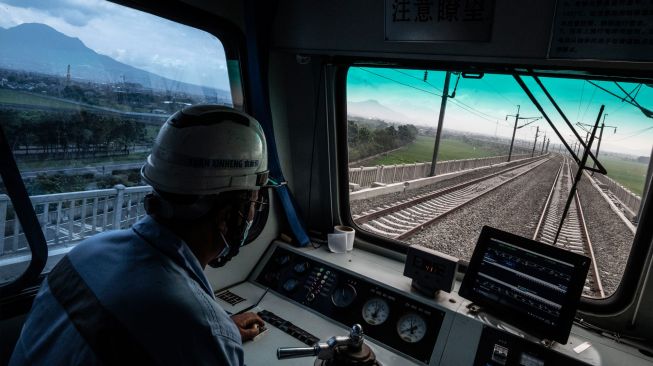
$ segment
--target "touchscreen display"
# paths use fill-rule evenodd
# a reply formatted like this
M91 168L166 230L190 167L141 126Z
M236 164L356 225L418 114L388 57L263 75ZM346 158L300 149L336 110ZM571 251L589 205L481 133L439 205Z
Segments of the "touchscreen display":
M566 343L589 267L590 261L587 257L486 226L483 228L459 292L460 295L485 308L505 321L513 324L534 335L563 343Z

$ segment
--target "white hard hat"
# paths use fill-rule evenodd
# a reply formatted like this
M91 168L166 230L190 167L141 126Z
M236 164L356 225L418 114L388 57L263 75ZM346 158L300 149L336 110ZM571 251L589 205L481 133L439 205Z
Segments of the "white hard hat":
M265 137L261 127L255 119L233 108L217 105L204 104L188 107L172 115L161 128L157 136L151 153L141 171L142 178L157 191L185 195L216 195L222 192L237 190L255 190L267 182L267 149Z

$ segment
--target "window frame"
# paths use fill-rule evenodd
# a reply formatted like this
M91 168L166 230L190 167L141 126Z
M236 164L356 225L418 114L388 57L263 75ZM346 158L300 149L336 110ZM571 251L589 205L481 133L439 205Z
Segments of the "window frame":
M402 255L407 253L408 243L380 236L362 229L353 221L349 199L349 192L347 126L347 75L351 67L385 67L445 71L457 71L475 73L511 74L516 73L522 76L532 75L597 80L605 79L610 80L622 78L629 80L653 79L653 70L649 71L622 69L600 69L589 67L559 67L538 65L534 62L530 65L484 63L401 60L385 60L378 58L368 59L342 57L336 61L337 69L334 88L336 96L336 143L338 174L337 179L338 195L340 211L338 213L341 222L357 229L357 236L366 242L386 250L390 250ZM622 278L615 292L609 297L602 299L582 297L577 311L596 314L612 314L625 310L635 299L638 294L639 279L643 276L648 252L653 245L653 226L640 224L653 221L653 184L650 184L647 192L643 192L641 208L641 216ZM459 271L466 272L468 261L460 260ZM530 67L534 70L529 72Z
M238 62L241 89L232 88L234 81L229 78L232 101L239 99L243 101L243 109L247 108L245 76L243 71L245 43L244 33L234 23L227 19L202 10L187 4L166 0L161 0L154 3L145 3L135 0L109 0L115 4L156 16L206 32L216 37L222 44L225 54L226 61L233 60ZM8 288L0 291L0 321L24 314L30 309L33 299L46 275L41 273L49 256L49 251L46 244L46 257L37 273L36 266L32 265L34 258L28 264L29 275L26 270L20 277L29 277L19 283L14 280L3 284L0 289ZM26 191L24 196L17 197L21 205L15 207L17 217L23 214L31 216L30 221L38 220ZM9 161L1 165L16 165L15 158L5 139L0 144L10 149ZM24 184L17 168L11 175L14 179L18 177L24 190ZM33 244L32 240L28 239L28 244L31 251ZM13 203L14 197L9 193L10 198ZM41 235L40 226L37 225Z

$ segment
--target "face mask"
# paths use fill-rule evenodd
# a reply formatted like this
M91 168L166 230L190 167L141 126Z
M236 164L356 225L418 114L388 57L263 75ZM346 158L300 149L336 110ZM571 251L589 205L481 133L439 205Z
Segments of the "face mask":
M246 242L251 228L262 205L267 203L258 200L258 193L250 191L241 191L233 193L225 200L215 203L224 209L219 216L226 228L226 235L221 229L219 233L223 248L219 255L208 264L215 268L220 267L227 263L231 258L238 254L239 250Z

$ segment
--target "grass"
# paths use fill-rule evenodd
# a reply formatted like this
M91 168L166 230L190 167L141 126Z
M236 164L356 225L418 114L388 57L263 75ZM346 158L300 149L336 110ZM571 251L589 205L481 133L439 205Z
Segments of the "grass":
M609 177L616 181L634 193L641 196L643 191L648 165L630 160L622 159L612 156L599 156L599 159L606 169Z
M365 164L366 166L383 165L400 164L420 162L430 162L432 158L434 143L434 137L418 135L415 141L403 147L398 150L387 154ZM438 156L438 161L496 156L502 154L491 148L477 147L469 143L456 139L442 139L440 142L440 148Z
M27 93L4 89L0 89L0 104L15 104L33 106L38 106L50 108L56 108L79 109L78 105L74 103L68 103L33 94Z

